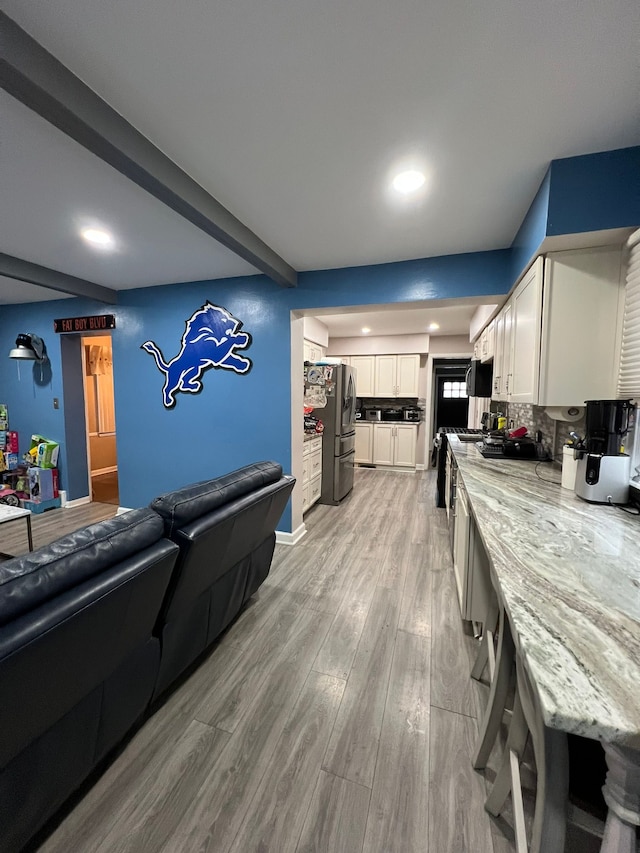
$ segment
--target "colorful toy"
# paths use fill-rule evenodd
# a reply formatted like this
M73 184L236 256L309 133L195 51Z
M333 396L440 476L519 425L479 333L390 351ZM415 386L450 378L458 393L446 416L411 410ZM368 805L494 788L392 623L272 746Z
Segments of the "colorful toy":
M9 506L18 507L20 506L20 501L15 491L6 487L2 487L4 488L0 488L0 503L3 503Z

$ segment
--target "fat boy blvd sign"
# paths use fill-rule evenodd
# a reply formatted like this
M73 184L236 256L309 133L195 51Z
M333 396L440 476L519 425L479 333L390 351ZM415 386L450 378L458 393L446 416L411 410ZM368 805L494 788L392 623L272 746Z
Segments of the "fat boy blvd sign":
M82 332L116 329L115 315L107 314L109 315L95 315L54 320L54 332L59 333Z

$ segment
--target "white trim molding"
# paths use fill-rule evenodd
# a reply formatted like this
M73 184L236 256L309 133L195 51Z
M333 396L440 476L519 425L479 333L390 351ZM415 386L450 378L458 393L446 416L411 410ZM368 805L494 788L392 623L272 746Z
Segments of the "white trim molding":
M109 466L99 469L91 470L90 473L91 476L99 476L104 474L113 473L118 471L118 465L112 465L114 466Z
M276 530L276 543L284 545L292 546L298 543L303 538L307 531L304 521L296 530L291 533L289 532Z
M71 508L80 506L85 505L91 503L91 499L89 495L76 499L70 500L65 502L64 505L67 508Z

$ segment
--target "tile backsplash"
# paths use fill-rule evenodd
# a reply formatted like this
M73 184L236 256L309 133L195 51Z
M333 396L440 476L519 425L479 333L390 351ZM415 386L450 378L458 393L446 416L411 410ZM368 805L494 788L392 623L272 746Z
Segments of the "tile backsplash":
M405 406L415 406L425 403L417 398L384 398L378 397L374 398L358 397L357 399L358 405L367 408L378 408L382 409L391 408L401 408Z
M558 462L562 461L562 448L569 437L569 432L574 431L580 435L584 435L586 426L585 416L576 421L569 422L553 419L546 414L545 408L525 403L502 403L501 406L509 422L513 420L513 427L526 426L530 435L535 438L536 432L541 431L543 448Z

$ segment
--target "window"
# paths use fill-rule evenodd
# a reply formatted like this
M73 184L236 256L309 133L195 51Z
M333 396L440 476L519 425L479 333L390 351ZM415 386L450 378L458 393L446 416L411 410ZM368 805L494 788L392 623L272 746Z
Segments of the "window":
M445 381L443 384L443 398L467 399L466 384L464 381Z
M637 403L640 399L640 229L629 237L627 245L629 249L629 256L625 292L625 307L623 323L622 341L618 381L618 398L633 398ZM634 427L628 438L629 453L632 457L631 483L640 490L640 426L638 422L638 409L636 409Z

